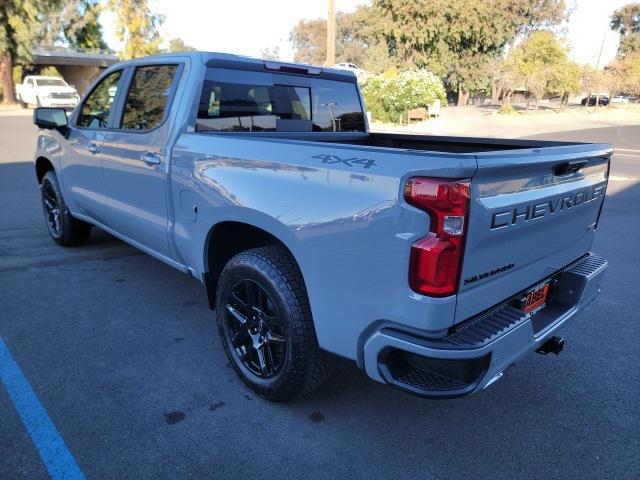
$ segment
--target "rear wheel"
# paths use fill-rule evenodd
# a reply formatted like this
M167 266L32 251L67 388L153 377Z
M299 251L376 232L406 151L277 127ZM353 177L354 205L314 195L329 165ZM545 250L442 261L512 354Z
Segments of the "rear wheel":
M272 401L284 401L306 394L322 383L331 371L332 359L319 348L303 281L298 266L290 253L280 247L262 247L243 252L232 258L225 267L221 275L216 296L216 314L220 336L226 353L233 367L243 381L258 394Z
M72 216L65 203L57 181L57 177L53 171L48 171L44 176L41 185L41 193L44 216L50 236L59 244L65 246L74 246L83 244L89 239L91 231L91 225Z

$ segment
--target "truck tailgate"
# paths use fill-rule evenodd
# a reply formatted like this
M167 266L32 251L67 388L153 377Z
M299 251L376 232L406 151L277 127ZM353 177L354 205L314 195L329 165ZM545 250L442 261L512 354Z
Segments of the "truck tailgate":
M471 199L468 228L456 310L455 323L464 320L497 304L545 278L588 252L592 245L597 222L607 186L609 161L612 151L609 145L588 144L477 154L478 169L471 182Z

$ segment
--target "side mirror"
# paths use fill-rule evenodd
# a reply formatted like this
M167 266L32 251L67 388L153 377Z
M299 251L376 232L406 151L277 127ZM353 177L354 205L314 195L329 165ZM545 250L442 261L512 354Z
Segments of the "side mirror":
M68 127L68 121L66 111L62 108L47 108L41 107L35 109L33 118L35 123L39 128L46 129L62 129Z

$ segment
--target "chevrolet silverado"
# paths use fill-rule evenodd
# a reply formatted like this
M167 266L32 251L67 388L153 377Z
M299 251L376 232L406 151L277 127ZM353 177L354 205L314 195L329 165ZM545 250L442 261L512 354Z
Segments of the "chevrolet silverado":
M234 55L200 52L135 59L108 68L69 117L63 109L39 108L33 114L40 129L34 163L47 227L53 240L64 247L86 243L94 226L106 231L200 281L204 285L224 349L238 376L257 393L273 401L284 401L311 391L326 378L337 355L355 362L373 380L428 398L463 396L484 389L500 378L505 370L528 352L559 353L564 343L557 329L575 318L596 297L607 262L591 250L606 191L612 147L602 144L375 133L368 130L365 108L354 74L348 71L238 57Z

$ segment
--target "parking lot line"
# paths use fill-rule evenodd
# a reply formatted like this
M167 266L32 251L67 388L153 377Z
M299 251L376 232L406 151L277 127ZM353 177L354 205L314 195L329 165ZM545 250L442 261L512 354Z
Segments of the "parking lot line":
M51 478L55 480L62 479L85 479L71 453L68 449L20 368L13 358L3 339L0 336L0 379L4 385L14 406L30 436Z

